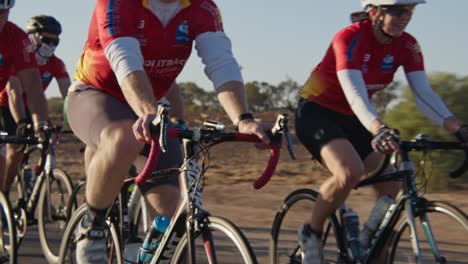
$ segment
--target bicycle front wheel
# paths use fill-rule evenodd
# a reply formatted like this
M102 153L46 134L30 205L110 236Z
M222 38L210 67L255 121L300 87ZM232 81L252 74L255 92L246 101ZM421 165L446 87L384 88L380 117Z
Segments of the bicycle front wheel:
M10 204L8 200L2 192L0 192L0 254L0 263L8 263L13 264L17 262L16 241L16 234L15 223L13 220Z
M276 264L293 263L302 264L300 247L298 241L298 229L311 214L319 195L316 191L309 189L298 189L287 196L277 213L272 227L270 245L270 253L271 263ZM336 235L340 227L335 215L331 215L326 222L323 237L323 252L327 263L331 263L340 262L340 252L338 244L339 239L336 239Z
M433 238L440 252L442 258L436 261L433 253L431 239L427 236L425 231L419 221L416 222L416 231L419 239L419 243L421 250L421 258L420 263L468 263L468 220L466 215L460 210L454 206L444 202L428 201L417 216L421 219L421 216L426 215L433 234ZM405 213L396 226L396 230L391 239L387 263L417 263L413 251L411 241L411 234L406 214Z
M81 220L87 212L87 206L84 204L78 208L73 215L67 225L60 245L59 254L59 258L58 263L62 264L69 263L77 263L76 258L76 248L78 225L80 224ZM108 255L109 263L113 263L122 264L122 253L120 241L116 227L112 223L106 222L105 234L106 240L106 254Z
M38 206L38 228L41 247L46 258L49 263L57 263L60 243L61 242L50 238L61 238L63 234L68 219L67 216L67 209L73 189L71 180L67 173L60 169L54 168L48 179L49 185L47 187L47 179L43 182L40 194Z
M195 237L196 263L208 263L212 264L216 263L237 264L243 263L254 264L257 262L254 252L250 244L239 228L225 218L213 216L208 216L203 223L200 223L200 230ZM182 264L188 263L188 244L187 235L185 234L182 238L171 263Z

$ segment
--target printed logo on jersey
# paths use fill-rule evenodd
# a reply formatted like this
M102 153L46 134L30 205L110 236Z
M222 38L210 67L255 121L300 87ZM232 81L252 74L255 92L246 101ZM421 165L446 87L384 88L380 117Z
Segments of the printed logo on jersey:
M51 73L47 71L43 73L41 77L43 83L49 83L52 79L53 77Z
M367 53L366 53L363 58L363 61L366 62L370 61L371 57L371 54Z
M391 55L386 55L383 59L381 65L381 70L386 71L392 70L394 66L394 57Z
M4 64L4 58L2 54L0 54L0 66L1 68Z
M141 29L143 29L145 25L145 20L140 20L139 25L138 23L138 28Z
M175 42L178 44L186 44L190 43L189 34L188 20L184 20L182 23L177 26L176 31L176 37Z

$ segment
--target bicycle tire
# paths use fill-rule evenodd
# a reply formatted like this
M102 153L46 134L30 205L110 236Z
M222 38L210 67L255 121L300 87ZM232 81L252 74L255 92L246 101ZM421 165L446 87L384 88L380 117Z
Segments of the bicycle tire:
M74 186L73 191L69 200L69 203L67 207L67 219L68 221L71 217L73 213L72 210L72 208L78 208L80 205L84 203L84 198L83 199L83 203L78 204L78 195L79 197L82 193L84 197L84 193L82 189L82 187L84 187L86 186L86 182L85 180L81 180L75 185ZM80 192L81 190L81 194Z
M422 209L422 212L427 213L430 224L436 241L442 256L444 256L447 263L468 263L468 217L458 208L446 202L434 201L428 201ZM403 214L396 226L395 232L391 235L389 250L387 257L387 263L410 263L406 257L410 258L414 257L411 246L407 247L409 238L406 238L408 234L404 232L408 232L407 215ZM435 261L427 242L420 239L426 237L421 233L419 236L423 260L422 258L423 263L434 263L429 261L432 256L432 261ZM449 242L441 242L446 238L450 240ZM444 232L439 232L441 227ZM416 226L420 226L418 221ZM455 223L458 223L458 229Z
M319 195L315 190L305 188L296 190L289 194L284 200L279 210L276 215L272 226L270 242L270 259L272 264L297 263L302 263L300 248L298 242L298 229L310 215L312 211L312 205L316 202ZM323 237L324 251L325 260L333 263L337 260L341 262L339 241L342 241L336 236L341 228L335 215L331 215L328 219ZM333 239L334 243L329 247L328 239ZM291 214L295 216L290 218Z
M47 189L47 180L44 180L41 189L38 204L38 227L40 243L44 256L50 264L58 262L58 252L59 248L52 243L50 243L50 237L62 237L68 218L67 215L67 207L70 205L69 200L71 197L73 189L73 184L68 174L60 169L54 168L51 176L49 180L50 185ZM54 194L58 194L58 200L51 196ZM51 213L48 212L49 208L51 209Z
M75 242L76 244L75 237L76 229L82 218L87 212L87 206L84 204L78 208L72 216L66 227L63 238L62 238L59 251L59 258L58 263L62 264L69 263L76 263L76 256L74 250L76 249ZM106 225L107 235L106 240L109 242L113 242L112 249L115 250L115 255L109 263L123 264L122 255L122 251L119 236L116 228L113 224L106 221Z
M17 254L16 231L15 222L13 221L13 217L11 207L9 202L6 196L1 191L0 194L0 249L0 263L8 263L13 264L17 263Z
M254 252L246 237L238 227L230 221L224 218L215 216L207 216L203 224L201 231L197 233L195 239L202 238L207 234L204 232L211 232L213 236L213 243L216 250L208 249L206 251L202 249L206 241L201 241L201 244L196 243L196 251L197 263L213 263L201 257L207 257L200 252L204 252L208 255L216 252L217 263L230 263L237 264L241 263L256 264L257 260ZM187 234L185 233L176 249L171 263L182 264L187 262L187 249L188 243L187 238ZM226 239L231 239L234 244L226 244ZM226 235L222 237L218 235Z

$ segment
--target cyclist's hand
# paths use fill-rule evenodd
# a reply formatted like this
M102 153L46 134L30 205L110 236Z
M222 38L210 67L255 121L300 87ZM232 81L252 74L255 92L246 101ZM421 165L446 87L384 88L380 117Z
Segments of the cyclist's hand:
M463 123L457 130L455 134L457 138L461 141L466 144L468 144L468 125L464 124Z
M240 121L238 125L238 131L241 133L256 135L262 142L263 143L256 146L263 149L265 146L270 144L270 140L269 138L264 131L264 126L260 123L250 119L247 119Z
M395 130L390 128L385 125L381 125L377 133L374 137L371 142L371 145L374 150L374 151L384 153L391 153L399 150L398 142L400 138L399 133Z
M137 140L142 142L149 143L151 142L150 123L156 118L156 114L147 114L138 118L132 126L133 132Z
M50 121L41 121L39 122L34 124L34 133L35 137L40 141L38 142L43 142L47 140L49 138L48 135L50 135L49 127L50 128L52 127Z
M33 135L33 132L32 125L29 121L29 120L25 118L18 121L16 131L16 135L19 137L25 137Z

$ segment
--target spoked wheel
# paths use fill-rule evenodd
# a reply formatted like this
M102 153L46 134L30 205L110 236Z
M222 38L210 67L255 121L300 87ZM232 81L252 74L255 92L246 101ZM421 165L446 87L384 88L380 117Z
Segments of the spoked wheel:
M272 228L272 236L270 242L270 251L271 263L277 264L292 263L302 263L301 256L301 251L298 242L298 229L311 214L314 205L318 197L318 193L310 189L300 189L291 193L284 201L280 209L277 213ZM336 217L334 215L329 217L328 221L326 222L323 235L324 255L327 263L343 263L340 257L338 243L335 236L336 231L339 227Z
M13 264L17 262L16 241L16 232L15 223L12 214L11 208L8 200L2 192L0 192L0 254L0 263L9 263Z
M68 223L65 230L63 237L61 241L59 253L59 259L58 263L76 263L76 245L78 232L78 227L81 221L87 211L87 206L82 204L75 212ZM113 263L122 264L122 252L120 242L116 228L112 223L107 222L105 230L106 244L106 254L108 255L109 263Z
M238 227L228 220L220 217L212 216L208 216L201 227L201 231L197 232L195 240L196 259L196 263L230 263L234 264L247 263L252 264L257 262L255 255L248 241ZM183 264L188 263L187 250L188 243L186 234L181 239L179 246L176 250L173 259L171 263Z
M48 179L49 186L47 186L47 179L44 180L40 194L38 206L38 228L41 247L46 258L49 263L57 263L60 243L60 239L63 235L68 218L67 213L69 202L73 189L72 183L67 173L60 169L54 168ZM77 208L72 208L72 211ZM58 239L51 239L53 238L60 238Z
M466 215L456 207L444 202L436 202L428 201L418 216L426 215L433 233L436 244L443 258L436 260L431 249L431 244L427 237L420 221L416 218L417 235L418 235L422 258L419 263L468 263L468 220ZM396 226L396 230L390 241L390 246L387 263L417 263L412 248L410 230L406 214L402 214L402 217Z

